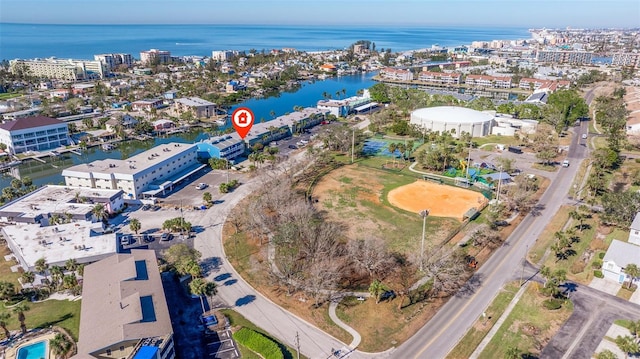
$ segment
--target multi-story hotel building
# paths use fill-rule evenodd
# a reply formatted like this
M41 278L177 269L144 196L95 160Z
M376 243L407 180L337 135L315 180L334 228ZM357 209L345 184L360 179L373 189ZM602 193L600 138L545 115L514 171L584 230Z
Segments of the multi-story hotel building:
M43 116L37 116L33 117L25 117L0 124L0 143L4 143L7 147L9 152L15 154L27 151L42 151L68 145L69 144L68 129L67 123L59 120Z
M232 51L228 50L223 50L219 51L212 51L212 60L219 61L227 61L232 59L235 55L236 54Z
M15 72L18 66L26 66L32 76L51 79L72 80L70 81L103 78L110 73L106 63L96 60L81 60L48 58L50 59L40 59L26 60L18 59L10 61L10 72Z
M112 54L100 54L94 55L94 60L103 62L108 65L109 71L119 66L124 65L129 68L133 65L133 59L131 54L118 53Z
M404 81L409 81L413 80L413 74L410 70L396 69L387 67L380 71L380 76L386 79Z
M61 175L65 178L65 183L69 186L110 189L119 189L123 190L127 199L140 199L145 195L152 196L172 190L175 184L206 166L198 161L198 148L196 144L170 143L159 145L148 151L141 153L126 160L112 159L98 160L90 163L73 166L64 170Z
M81 307L79 339L76 358L140 358L171 359L175 358L173 329L154 250L133 249L130 254L116 254L85 267L83 285L83 298Z
M216 114L216 107L215 103L210 102L206 100L196 97L177 98L174 103L174 109L175 113L179 115L188 111L191 111L196 118L210 118Z
M143 64L147 65L155 63L162 64L171 63L171 55L170 51L165 51L154 49L150 49L152 50L144 51L140 52L140 59Z
M483 75L467 75L465 79L465 84L473 86L489 87L494 88L511 88L512 82L511 77L503 77Z
M627 66L640 67L640 53L614 53L612 60L612 65L623 66Z
M544 63L558 63L581 64L589 64L592 62L593 52L575 51L551 51L539 50L536 55L536 61Z
M421 81L436 83L443 84L460 84L461 78L461 74L457 73L446 73L426 71L422 71L418 76L418 80Z

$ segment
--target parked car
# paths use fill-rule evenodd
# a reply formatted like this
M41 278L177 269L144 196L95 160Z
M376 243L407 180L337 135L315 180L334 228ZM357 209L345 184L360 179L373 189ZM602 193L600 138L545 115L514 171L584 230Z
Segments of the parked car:
M151 207L151 205L150 204L146 204L144 205L140 208L144 211L146 211L150 209Z
M208 187L208 184L204 183L199 183L196 185L196 189L201 190L202 190Z
M562 163L562 167L569 167L570 163L569 164L569 160L564 160Z
M153 211L157 211L161 209L162 208L158 205L155 205L151 207L152 212Z
M172 239L173 237L171 233L165 233L167 232L163 233L162 234L160 238L161 241L168 241Z
M156 239L152 236L147 234L144 234L143 237L143 241L147 243L153 242Z
M288 148L291 149L298 149L298 147L297 146L292 144L293 145L289 145Z
M582 139L587 139L587 137L588 137L586 133L584 134L582 134Z
M129 234L123 234L120 240L121 245L123 245L123 246L131 244L132 238L133 237Z

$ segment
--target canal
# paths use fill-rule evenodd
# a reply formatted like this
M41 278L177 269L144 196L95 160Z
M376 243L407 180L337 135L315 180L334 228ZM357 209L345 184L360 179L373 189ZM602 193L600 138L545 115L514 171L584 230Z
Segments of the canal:
M62 170L75 165L108 158L119 159L125 159L149 149L159 144L172 142L189 143L197 142L208 137L206 133L197 130L190 132L177 134L166 137L158 137L145 141L128 141L119 143L113 150L105 151L99 146L84 150L81 155L70 153L65 153L55 157L43 157L44 163L32 160L24 162L17 168L21 177L26 176L30 177L35 185L39 186L47 184L63 184L64 180L61 174ZM277 96L248 100L232 108L231 111L240 106L249 107L255 114L257 121L263 119L267 121L293 111L294 106L315 107L317 101L323 99L323 94L329 94L333 98L343 98L356 95L358 90L369 88L376 83L372 80L375 73L368 73L336 77L303 84L295 91L282 93ZM7 174L3 174L0 178L0 188L8 187L13 178Z

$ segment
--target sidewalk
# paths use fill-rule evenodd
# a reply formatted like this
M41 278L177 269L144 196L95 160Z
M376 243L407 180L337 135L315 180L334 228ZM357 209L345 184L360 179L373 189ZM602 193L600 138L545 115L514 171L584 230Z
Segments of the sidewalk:
M470 359L477 359L495 335L509 315L522 296L525 292L528 287L530 282L526 282L520 289L511 301L501 316L496 322L489 332L475 350L470 357Z

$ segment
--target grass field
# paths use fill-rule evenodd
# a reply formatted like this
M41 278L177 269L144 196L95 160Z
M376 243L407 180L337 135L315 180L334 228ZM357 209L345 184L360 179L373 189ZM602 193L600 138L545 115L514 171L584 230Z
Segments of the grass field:
M571 302L567 301L561 309L551 311L544 308L542 302L548 298L541 296L538 292L538 283L532 283L528 288L498 331L478 358L483 359L505 358L506 351L511 347L515 347L525 353L529 353L534 356L538 355L549 339L554 335L571 313L573 309Z
M537 264L543 257L546 251L554 241L554 232L562 230L569 217L569 212L573 209L569 206L562 206L557 213L547 225L539 237L535 244L529 251L528 258L532 263Z
M233 327L245 327L261 333L275 341L283 352L285 359L291 359L296 358L296 350L282 343L273 337L268 333L248 320L240 314L233 310L229 309L222 309L221 312L229 318L230 324ZM258 359L262 357L243 346L238 344L243 359L244 358ZM302 355L301 354L299 358L308 358Z
M5 100L13 98L22 96L24 94L20 93L0 93L0 100Z
M21 277L21 273L11 271L11 267L17 264L16 260L6 261L3 257L12 253L6 245L2 245L0 248L0 281L10 282L14 284L16 288L20 288L20 284L18 279Z
M470 356L485 337L502 314L520 288L519 283L513 282L504 286L485 311L487 317L478 319L447 357L447 359L465 359L470 357Z
M46 328L53 325L61 327L69 331L76 341L78 340L81 301L70 301L49 300L39 303L27 303L31 310L24 313L26 319L25 321L28 328ZM8 322L8 328L11 330L19 330L19 323L16 315L12 313L12 316ZM11 312L11 308L5 308L4 305L0 308L0 313L5 312ZM4 337L4 333L0 330L0 338Z

